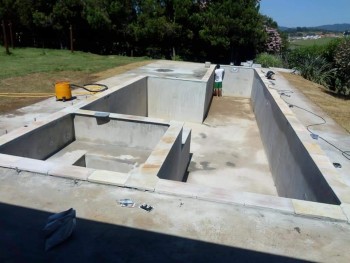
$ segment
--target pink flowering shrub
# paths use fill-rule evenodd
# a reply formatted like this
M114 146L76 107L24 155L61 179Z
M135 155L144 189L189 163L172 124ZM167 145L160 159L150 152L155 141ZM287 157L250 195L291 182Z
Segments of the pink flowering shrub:
M266 49L268 53L278 53L281 51L282 45L282 38L281 38L279 33L276 29L272 28L266 26L265 29L268 35L266 43Z

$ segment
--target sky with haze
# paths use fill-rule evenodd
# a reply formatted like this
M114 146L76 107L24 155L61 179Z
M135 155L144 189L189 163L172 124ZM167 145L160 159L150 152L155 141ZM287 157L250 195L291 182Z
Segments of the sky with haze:
M350 0L261 0L260 7L260 13L268 16L277 22L279 26L292 27L309 27L333 24L350 23Z

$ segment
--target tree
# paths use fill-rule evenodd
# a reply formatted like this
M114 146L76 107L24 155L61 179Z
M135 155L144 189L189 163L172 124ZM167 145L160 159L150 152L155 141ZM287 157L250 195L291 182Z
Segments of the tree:
M6 54L10 54L8 42L7 37L7 32L6 28L9 21L13 20L15 11L14 10L13 6L15 1L13 0L0 0L0 18L3 35L3 38L5 49Z
M167 50L171 48L171 44L178 34L179 26L174 20L174 12L171 13L172 17L168 16L167 11L174 11L169 5L173 2L154 0L136 1L135 7L137 15L136 21L131 24L129 28L136 42L139 47L148 50L148 54L152 57L161 57L165 54L166 57L170 57L170 51L168 54Z
M245 59L253 58L256 52L263 47L265 34L263 28L262 17L259 13L259 0L217 0L215 1L206 1L203 8L200 10L198 22L202 25L199 34L200 38L207 44L211 53L215 55L217 60L226 62L229 58L237 63Z

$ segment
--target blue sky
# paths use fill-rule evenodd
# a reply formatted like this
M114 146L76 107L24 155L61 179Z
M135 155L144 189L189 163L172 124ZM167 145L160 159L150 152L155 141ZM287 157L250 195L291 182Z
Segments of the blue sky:
M310 27L324 25L342 23L350 23L350 0L261 0L260 7L260 13L268 16L272 18L277 22L279 26L293 27L302 26Z

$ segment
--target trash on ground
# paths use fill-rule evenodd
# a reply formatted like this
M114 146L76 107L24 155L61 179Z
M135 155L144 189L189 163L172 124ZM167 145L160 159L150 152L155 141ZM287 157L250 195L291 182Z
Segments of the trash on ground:
M140 208L148 212L152 211L153 209L154 208L150 205L146 204L142 204L141 206L140 204Z
M135 203L130 199L121 199L120 198L119 203L121 206L122 207L132 208L135 207Z
M71 209L58 213L49 216L46 224L43 230L46 238L45 246L45 250L47 251L69 238L75 228L76 224L76 212L73 208L69 208Z

